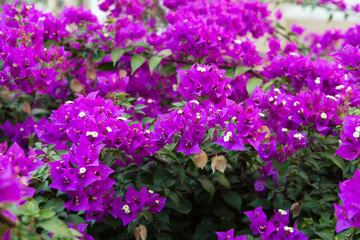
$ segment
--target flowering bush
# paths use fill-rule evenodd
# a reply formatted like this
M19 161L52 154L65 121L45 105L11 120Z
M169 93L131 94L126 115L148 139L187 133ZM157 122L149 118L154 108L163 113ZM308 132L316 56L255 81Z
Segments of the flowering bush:
M0 239L38 240L45 239L218 239L223 240L264 239L359 239L360 230L359 179L360 131L360 36L358 24L345 31L329 30L323 34L307 33L301 26L293 25L289 30L280 25L281 11L271 12L267 4L257 0L229 1L191 0L187 1L173 0L156 1L144 0L106 0L100 2L100 9L108 14L103 24L91 12L81 8L65 8L58 16L40 11L22 1L2 6L0 21ZM360 11L360 5L347 6L343 0L293 1L297 4L315 4L333 11L342 11L346 14ZM260 51L256 44L257 39L267 39L267 49Z

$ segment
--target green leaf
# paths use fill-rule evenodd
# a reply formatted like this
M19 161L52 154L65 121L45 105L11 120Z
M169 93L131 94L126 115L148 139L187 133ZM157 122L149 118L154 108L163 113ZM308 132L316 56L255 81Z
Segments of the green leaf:
M133 47L141 47L145 48L149 50L151 50L151 45L145 42L137 42L133 44Z
M146 58L140 55L133 55L131 58L131 67L132 71L131 75L132 74L146 61Z
M233 78L234 72L234 70L232 69L227 69L225 75L225 77L232 78Z
M149 124L153 122L154 120L154 118L145 117L142 119L142 123L145 124L149 123L147 124Z
M314 232L320 237L322 238L320 239L327 240L333 240L334 238L334 230L327 229L325 230L324 230L320 232Z
M168 63L164 64L162 69L157 73L164 75L172 75L176 73L177 68L175 64L173 63Z
M39 214L40 214L39 218L37 219L41 220L44 220L49 219L55 215L56 213L53 211L48 209L44 209L42 210L41 210Z
M252 68L250 68L246 66L240 65L242 66L237 66L235 69L235 73L234 78L235 78L240 75L246 72L251 69Z
M264 91L268 88L274 84L274 82L272 81L270 81L262 85L261 89Z
M65 207L63 205L65 202L62 200L57 198L53 198L51 199L45 204L44 208L56 211L57 212L61 212Z
M339 156L334 156L334 154L329 152L319 152L319 156L320 155L323 157L325 157L329 159L335 164L342 170L344 170L345 166L345 163L343 159Z
M181 70L187 70L191 69L192 64L191 66L191 64L187 64L183 65L180 69Z
M47 220L41 221L38 223L38 227L40 227L47 231L52 233L60 237L70 237L72 236L69 230L69 227L63 222L57 218L52 218Z
M101 50L98 51L93 53L95 54L92 55L92 61L96 63L101 61L104 57L105 56L105 52Z
M180 205L177 205L176 210L177 211L180 213L184 214L188 214L191 210L192 206L190 201L189 200L185 198L181 198L180 203Z
M263 81L264 80L257 78L250 78L247 83L246 85L246 89L250 97L251 97L253 91L256 87L261 85Z
M111 57L113 62L113 66L115 66L118 60L122 57L125 52L125 50L121 48L117 47L119 48L115 48L111 53Z
M183 183L185 179L185 171L183 167L183 166L175 164L173 165L172 166L172 167L174 170L175 171L178 173L180 178L180 182Z
M114 67L113 62L104 62L100 64L96 67L97 70L104 71L111 71L115 69L115 65Z
M201 184L204 189L209 193L210 197L209 202L211 201L213 197L215 192L215 188L212 182L205 176L201 176L196 179L201 183Z
M45 115L50 113L49 110L45 109L35 108L37 109L34 109L31 111L31 115L36 115L43 114Z
M147 107L148 107L148 105L140 104L136 105L134 108L134 110L138 110L143 109Z
M163 58L165 58L171 55L172 55L172 51L169 49L165 49L161 51L157 54L157 55Z
M241 211L242 203L242 198L236 192L232 192L230 191L222 194L222 196L225 202L239 211Z
M69 222L75 225L76 226L82 223L85 223L84 219L77 215L73 214L69 214L67 218L66 217L66 222Z
M215 180L225 187L229 189L231 188L230 182L228 180L224 174L219 172L216 172L213 177L214 181Z
M161 62L162 58L157 56L152 56L149 60L148 66L149 64L149 69L151 73L152 74L154 70L158 65Z
M282 177L286 177L286 176L288 173L289 172L289 168L288 161L285 161L281 163L279 163L276 161L278 160L272 159L272 163L275 169L279 172L279 176Z

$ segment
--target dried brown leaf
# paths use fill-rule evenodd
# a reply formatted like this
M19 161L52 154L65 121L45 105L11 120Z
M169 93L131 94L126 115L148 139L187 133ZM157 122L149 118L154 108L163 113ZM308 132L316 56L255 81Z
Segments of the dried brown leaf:
M146 226L145 226L141 224L140 225L134 228L133 230L135 237L136 240L146 240L147 236L147 230Z
M80 82L76 79L73 79L70 84L70 86L71 90L75 93L84 95L85 93L85 86Z
M21 110L27 114L30 115L31 113L31 107L29 103L25 102L24 102L21 107Z
M227 159L222 155L218 156L216 156L212 158L211 166L213 173L216 171L218 171L222 173L224 173L225 170L227 165Z
M201 153L195 153L194 156L194 162L196 166L202 169L206 166L208 159L208 157L204 151L201 151Z

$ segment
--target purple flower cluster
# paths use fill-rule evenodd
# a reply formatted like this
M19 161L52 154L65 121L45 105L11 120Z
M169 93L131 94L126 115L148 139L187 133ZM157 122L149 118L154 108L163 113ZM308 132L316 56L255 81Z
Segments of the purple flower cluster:
M69 141L74 144L69 154L80 162L85 165L97 165L99 162L98 156L103 147L114 148L124 152L128 157L123 160L126 165L130 163L140 164L144 156L152 155L155 147L155 142L149 135L150 131L144 130L141 124L135 124L128 126L129 120L122 116L125 110L117 106L114 106L112 101L107 101L100 97L97 97L98 92L90 93L87 97L81 96L73 101L68 101L52 114L49 119L52 122L46 121L43 126L39 126L35 131L40 140L47 143L65 142Z
M151 0L105 0L99 5L100 9L105 12L110 11L113 16L118 17L122 14L130 15L137 19L142 19L141 13L142 14L146 7L150 6L152 2Z
M274 210L274 216L267 222L267 217L263 211L261 206L252 211L244 212L245 215L249 217L251 221L250 228L253 232L255 236L260 234L262 240L304 240L309 238L298 230L294 228L296 228L296 224L292 227L288 226L290 222L289 219L289 210L282 210L280 209L277 211Z
M218 240L245 240L247 239L246 235L245 235L234 237L234 229L231 229L225 232L214 232L217 234L218 238Z
M0 39L0 85L8 87L11 90L19 89L26 93L30 93L38 90L39 93L48 93L55 97L63 95L62 90L58 88L66 86L66 82L60 73L64 71L68 64L66 57L68 56L65 52L63 47L57 47L53 46L49 49L44 48L44 42L47 38L52 39L57 36L52 35L50 31L55 31L55 29L49 29L44 22L53 20L52 16L48 14L44 14L34 9L34 5L26 5L24 2L22 10L15 10L18 1L13 5L2 5L4 11L1 16Z
M11 140L9 141L15 142L24 149L28 148L29 139L33 134L35 130L35 128L42 124L42 121L36 123L32 117L27 117L29 118L25 121L21 123L15 123L13 126L8 119L0 128L4 131L5 136Z
M140 164L145 156L151 156L154 150L155 140L151 139L149 130L144 131L140 123L128 126L128 120L122 116L125 111L114 105L110 100L106 102L103 98L97 97L97 92L85 97L81 96L72 102L67 102L52 114L50 118L51 122L46 121L43 126L36 128L37 136L44 142L51 143L68 142L72 143L68 154L62 156L62 160L49 163L51 174L54 181L50 186L68 194L73 199L64 205L68 210L79 211L84 210L88 220L101 220L104 214L109 213L123 220L124 225L136 218L138 212L142 210L144 204L149 207L151 212L156 212L166 199L157 198L158 194L150 194L146 201L141 203L130 199L136 199L136 192L131 188L126 196L131 208L130 210L121 209L125 203L116 198L113 186L116 182L109 177L114 171L99 160L99 155L104 147L116 149L125 153L126 159L117 159L117 165L126 165L130 163ZM146 190L142 190L141 196L145 198L142 193Z
M6 151L7 147L7 142L0 144L0 202L18 202L25 197L32 197L36 190L28 186L31 181L32 172L36 170L40 167L45 165L43 162L36 158L37 154L31 147L27 157L24 151L16 142Z
M116 199L113 205L112 215L115 217L121 218L124 226L137 218L139 212L141 212L144 208L148 211L154 214L160 212L164 208L166 199L158 196L160 195L155 193L151 190L147 190L144 186L140 192L134 190L130 185L129 188L125 195L125 201L121 201L121 197Z
M338 219L336 228L336 232L340 232L351 227L360 228L360 205L359 196L360 192L358 187L360 183L360 171L356 170L353 178L340 183L340 191L339 196L343 205L334 204L336 217Z
M231 87L230 83L232 79L225 77L225 70L218 69L216 65L206 65L194 64L190 70L182 70L178 71L180 82L180 84L177 90L187 101L196 100L196 97L203 98L201 97L209 96L210 101L220 101L231 95Z
M214 1L198 0L196 1L186 1L186 4L178 4L176 11L171 11L166 15L166 19L169 24L165 32L160 35L159 49L168 48L175 54L174 57L180 59L184 56L191 56L195 59L204 59L206 63L222 63L232 59L240 62L247 66L258 65L261 59L253 43L245 35L250 32L256 39L266 33L271 33L274 31L271 25L271 21L266 18L271 14L267 9L267 5L256 1L246 1L234 2Z
M340 134L341 138L341 144L336 153L336 155L338 155L345 159L349 160L353 160L357 158L359 156L360 152L360 140L359 142L360 134L360 117L358 116L357 116L348 115L344 117L344 121L343 132Z

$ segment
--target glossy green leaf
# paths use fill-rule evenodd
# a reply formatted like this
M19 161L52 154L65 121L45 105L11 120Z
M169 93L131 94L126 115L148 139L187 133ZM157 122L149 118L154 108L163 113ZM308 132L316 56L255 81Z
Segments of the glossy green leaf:
M132 73L130 74L133 74L136 70L142 66L142 65L146 60L146 58L140 55L133 55L131 58L131 65Z
M251 97L253 91L256 87L261 85L263 81L264 80L257 78L250 78L247 83L246 85L246 89L250 97Z
M117 47L119 48L115 48L111 53L111 59L112 57L113 65L115 66L118 60L122 57L125 52L125 50L121 48Z

